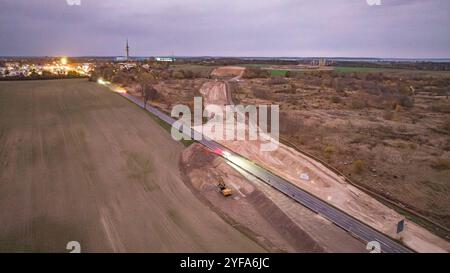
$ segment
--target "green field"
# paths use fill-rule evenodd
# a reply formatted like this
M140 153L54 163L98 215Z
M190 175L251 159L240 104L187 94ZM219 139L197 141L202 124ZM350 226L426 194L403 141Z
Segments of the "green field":
M285 77L288 71L289 70L272 70L270 72L272 77L273 76L280 76Z
M406 73L418 74L423 75L423 74L438 75L442 75L446 76L450 75L450 71L440 71L418 70L407 69L387 68L381 68L359 67L334 67L333 70L339 73L399 73L397 74Z
M367 73L372 72L382 72L395 70L396 69L377 68L359 67L334 67L334 71L342 73L354 73L363 72Z

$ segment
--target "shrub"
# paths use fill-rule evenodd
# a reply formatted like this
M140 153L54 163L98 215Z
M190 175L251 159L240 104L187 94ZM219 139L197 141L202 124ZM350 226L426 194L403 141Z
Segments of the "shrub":
M450 103L447 103L440 102L432 104L431 109L431 110L435 112L446 113L450 113Z
M272 76L268 81L269 84L274 85L276 85L285 84L289 82L284 78L280 76Z
M243 76L243 78L251 79L254 78L268 78L270 73L266 70L260 69L262 68L253 67L249 67L245 69Z
M405 108L412 108L414 105L414 103L410 96L404 95L398 95L396 99L397 104L400 105Z
M353 162L353 172L356 174L361 174L364 168L364 164L365 165L363 160L357 160Z
M279 118L280 121L279 128L280 133L287 135L296 135L304 128L303 125L303 120L299 119L294 116L292 116L285 112L281 112Z
M402 85L399 89L399 92L404 95L407 96L411 96L412 94L412 90L410 86L406 85Z
M72 77L76 77L81 75L77 72L75 71L74 71L69 71L67 74L67 76Z
M432 162L430 166L434 169L442 171L443 170L449 170L450 168L450 161L449 159L441 158L437 158Z
M160 76L160 78L165 80L170 79L171 75L170 71L165 70L161 72L159 76Z
M434 91L435 94L439 96L448 96L448 89L446 88L436 88Z
M403 108L400 104L396 103L395 102L394 107L395 112L399 112L403 111Z
M448 151L450 151L450 139L449 137L446 141L446 143L444 143L443 150Z
M450 133L450 119L448 119L442 124L441 128L446 131Z
M127 74L122 72L118 72L117 74L113 76L111 80L113 83L127 85L129 81L129 78Z
M332 86L335 91L339 93L339 92L343 92L343 86L341 82L340 83L339 78L334 78L332 82Z
M270 99L270 93L269 91L264 89L254 88L253 91L253 93L256 98L265 99Z
M391 111L388 110L383 113L383 118L386 120L392 120L394 116L394 113Z
M350 102L350 107L353 109L363 109L363 108L367 107L367 101L360 97L353 97Z
M330 159L332 155L334 152L334 148L330 146L328 146L324 148L324 154L327 159Z
M404 125L400 125L398 128L398 131L402 133L403 133L407 132L408 128Z
M50 72L48 71L42 71L42 76L45 77L50 77L54 75ZM94 72L90 75L94 74L95 70ZM95 81L97 80L96 78Z
M93 71L89 77L89 81L96 82L100 76L100 75L97 71ZM44 72L46 72L45 70ZM44 76L44 73L43 74Z
M337 103L341 103L342 101L342 99L338 96L332 96L331 98L331 102L337 104Z
M100 67L98 70L99 73L102 78L109 81L113 76L115 72L112 66L102 66L104 67Z
M179 70L181 71L173 71L172 76L173 78L178 79L184 79L185 77L184 73L182 72L184 71Z
M196 78L196 76L194 72L190 70L185 70L183 71L184 73L184 77L187 79L191 79Z

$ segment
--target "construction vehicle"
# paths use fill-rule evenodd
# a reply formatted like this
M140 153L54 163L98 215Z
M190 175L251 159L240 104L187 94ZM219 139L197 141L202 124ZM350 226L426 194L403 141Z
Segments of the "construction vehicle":
M227 197L232 195L232 191L231 189L227 187L222 178L219 178L219 181L218 186L220 191L224 197Z

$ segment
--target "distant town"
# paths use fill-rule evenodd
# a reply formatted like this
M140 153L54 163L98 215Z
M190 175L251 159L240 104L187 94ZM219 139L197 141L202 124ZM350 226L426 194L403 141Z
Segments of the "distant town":
M12 57L0 59L0 78L31 78L53 78L76 77L88 77L94 69L96 64L104 62L101 58L91 58L87 59L83 58L54 57L40 58L33 58ZM124 57L118 57L107 61L113 63L122 69L130 69L137 66L139 62L142 63L145 69L150 67L142 62L144 60L133 61ZM172 62L174 59L166 57L157 57L155 58L148 58L149 61L164 62Z
M0 77L32 77L69 76L81 76L88 75L92 71L93 67L93 63L68 64L68 59L64 57L59 60L56 60L45 63L35 63L19 61L12 61L4 62L0 67Z
M125 56L114 57L108 58L98 57L82 58L84 57L74 58L69 58L65 56L59 57L8 57L0 58L0 78L27 78L31 79L38 78L53 78L76 77L86 77L90 75L95 68L96 64L104 62L112 63L120 69L130 69L135 67L139 64L143 65L144 69L150 69L150 66L144 62L161 62L166 63L175 61L175 58L171 57L132 58L130 56L130 48L127 39L125 49Z

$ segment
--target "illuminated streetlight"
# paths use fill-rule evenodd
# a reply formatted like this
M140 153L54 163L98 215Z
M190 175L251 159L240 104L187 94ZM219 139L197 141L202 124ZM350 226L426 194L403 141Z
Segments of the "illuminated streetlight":
M60 61L62 65L66 65L68 62L67 58L66 57L62 57L60 60Z

